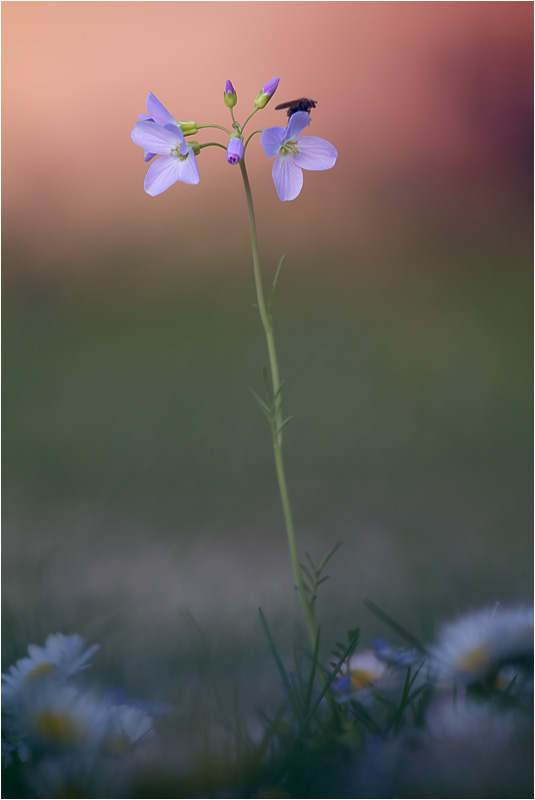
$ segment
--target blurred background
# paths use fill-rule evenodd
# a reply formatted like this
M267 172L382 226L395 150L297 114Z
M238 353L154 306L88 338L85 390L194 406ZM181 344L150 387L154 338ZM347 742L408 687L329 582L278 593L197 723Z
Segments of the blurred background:
M240 176L217 147L201 151L199 186L178 185L154 199L142 191L146 165L129 134L151 90L177 119L229 124L222 91L228 77L238 92L237 119L244 121L260 88L276 74L281 82L273 102L255 118L255 127L286 124L274 104L305 95L318 101L308 133L331 140L340 154L332 171L306 173L300 198L281 204L257 136L247 152L266 283L284 251L288 256L276 297L275 324L290 423L285 434L287 467L300 548L318 562L337 541L342 542L318 601L325 650L350 627L362 625L362 642L389 632L361 602L367 596L421 638L429 637L441 621L482 605L528 601L532 595L532 194L533 8L530 3L118 2L104 3L2 3L3 219L3 549L4 667L52 631L76 631L103 645L97 661L132 692L160 693L180 706L184 680L197 680L201 663L220 677L230 672L256 701L269 686L278 695L278 679L258 623L258 605L269 619L283 650L303 629L291 575L267 425L249 389L261 392L266 352L255 303L245 201ZM224 140L221 133L199 132L199 141Z

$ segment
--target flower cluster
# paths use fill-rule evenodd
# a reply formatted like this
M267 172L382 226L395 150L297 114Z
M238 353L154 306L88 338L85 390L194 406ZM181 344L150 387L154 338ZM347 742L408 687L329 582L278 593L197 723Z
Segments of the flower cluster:
M414 671L425 665L426 679L435 692L442 693L455 689L457 696L463 688L469 693L474 689L499 692L532 688L534 611L531 607L521 606L513 608L501 608L485 609L465 616L444 626L440 631L437 641L429 649L405 648L395 649L382 639L374 639L371 649L354 652L334 685L338 692L363 697L365 692L384 689L404 680L403 674L409 669Z
M348 719L358 719L371 735L365 739L354 773L344 776L346 797L446 797L531 796L523 793L531 776L528 764L532 759L531 713L533 706L533 607L520 607L486 609L467 615L442 627L435 644L414 646L395 648L382 639L374 639L370 649L354 652L333 685L339 709L345 709Z
M200 179L196 158L204 147L213 146L226 147L218 143L199 144L195 141L186 142L186 137L196 134L200 128L215 128L225 131L229 136L226 146L227 164L236 165L243 161L248 141L244 143L243 130L253 115L265 108L278 87L279 79L275 77L261 89L253 103L253 110L241 126L234 118L234 109L237 103L237 94L231 81L227 79L223 97L232 117L232 131L218 125L198 125L194 122L181 122L175 119L157 98L150 92L147 99L147 113L139 115L139 119L131 133L132 140L144 149L144 158L147 162L160 155L150 166L145 178L144 189L151 196L159 195L178 181L188 184L198 184ZM309 136L299 137L302 132L310 123L310 116L304 110L291 114L286 128L278 127L267 128L262 133L261 143L267 158L275 158L272 175L278 196L283 201L295 199L300 193L303 183L303 169L317 171L332 168L337 160L337 152L333 145L323 139Z
M15 753L22 762L54 758L81 756L85 759L100 756L116 756L128 752L139 742L152 735L153 725L151 717L139 703L117 702L100 693L82 688L78 681L79 673L86 669L98 646L86 647L84 639L76 634L66 635L56 633L48 636L43 647L29 644L28 656L19 660L2 675L2 724L4 760L9 763Z

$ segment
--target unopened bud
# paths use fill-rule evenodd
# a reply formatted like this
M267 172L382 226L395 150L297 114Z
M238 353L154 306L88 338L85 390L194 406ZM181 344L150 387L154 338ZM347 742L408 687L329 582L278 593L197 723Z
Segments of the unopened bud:
M186 122L179 122L179 126L185 136L190 135L195 135L198 131L198 124L193 121L188 121Z
M237 95L232 84L230 80L227 79L224 92L224 99L225 105L231 108L235 106L237 102Z
M244 153L244 147L242 139L239 135L235 135L230 138L227 148L227 162L232 165L238 164L243 157Z
M261 109L265 107L275 92L278 86L280 78L274 77L263 87L255 99L254 103L255 109Z

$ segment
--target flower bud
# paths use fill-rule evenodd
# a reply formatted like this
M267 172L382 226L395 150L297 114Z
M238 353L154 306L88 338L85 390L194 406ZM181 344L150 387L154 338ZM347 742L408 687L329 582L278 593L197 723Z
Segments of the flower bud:
M237 102L237 95L232 84L230 80L227 79L224 92L224 99L225 105L231 108L235 106Z
M193 121L188 121L184 122L177 123L185 136L195 134L198 132L198 124Z
M255 109L261 109L265 107L275 92L278 86L280 78L274 77L263 87L255 99L254 103Z
M239 135L235 135L230 138L227 148L227 162L232 165L238 164L243 157L244 153L244 147L242 139Z

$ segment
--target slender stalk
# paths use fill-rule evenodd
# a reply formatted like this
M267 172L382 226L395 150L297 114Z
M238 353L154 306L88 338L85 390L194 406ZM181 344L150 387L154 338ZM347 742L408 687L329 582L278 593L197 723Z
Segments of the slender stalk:
M250 185L244 159L241 159L240 166L245 190L248 212L256 293L259 312L267 343L274 402L274 418L272 424L273 447L278 484L282 505L293 572L305 618L308 634L313 652L315 651L317 633L311 606L307 598L300 567L294 526L282 455L282 409L281 386L273 329L264 298L258 250L258 245L254 209Z

